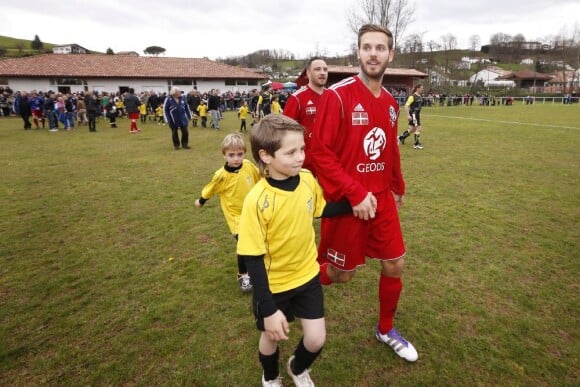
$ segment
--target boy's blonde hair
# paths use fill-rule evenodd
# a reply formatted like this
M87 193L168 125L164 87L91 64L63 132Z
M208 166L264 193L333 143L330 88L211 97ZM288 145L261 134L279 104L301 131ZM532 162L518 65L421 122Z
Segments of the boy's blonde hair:
M228 134L224 139L222 143L222 154L224 154L225 156L226 151L232 149L242 149L245 153L247 149L243 138L240 134L234 133L230 134Z
M304 133L304 127L294 120L286 116L277 114L270 114L261 119L257 124L252 127L250 139L253 157L258 165L260 172L263 176L268 176L267 170L267 166L261 159L259 154L260 150L264 150L269 155L274 156L275 152L281 148L281 142L287 131L298 131Z

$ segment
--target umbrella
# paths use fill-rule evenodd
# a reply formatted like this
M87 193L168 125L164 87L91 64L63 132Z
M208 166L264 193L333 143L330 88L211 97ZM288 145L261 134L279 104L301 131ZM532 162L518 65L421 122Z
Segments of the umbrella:
M295 89L297 88L297 84L293 82L288 82L284 83L284 88L289 89Z
M269 84L271 89L273 90L277 90L284 89L285 87L283 83L277 82L270 82Z

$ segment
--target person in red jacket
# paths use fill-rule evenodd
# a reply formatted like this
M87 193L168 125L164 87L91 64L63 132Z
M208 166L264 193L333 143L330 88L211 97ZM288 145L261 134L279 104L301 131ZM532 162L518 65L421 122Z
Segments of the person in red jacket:
M365 264L366 257L380 260L381 269L379 284L379 317L375 335L378 340L388 345L401 357L409 361L416 361L418 357L417 350L392 326L402 287L401 277L404 263L405 248L397 209L403 204L405 185L401 170L397 133L397 124L399 109L397 101L382 85L383 75L394 54L392 33L388 29L368 23L359 29L357 55L360 65L360 73L331 86L322 96L313 130L310 154L316 175L325 193L325 199L330 202L349 201L353 211L352 215L323 219L321 225L321 238L318 252L321 265L320 279L323 284L349 282L354 276L357 268Z

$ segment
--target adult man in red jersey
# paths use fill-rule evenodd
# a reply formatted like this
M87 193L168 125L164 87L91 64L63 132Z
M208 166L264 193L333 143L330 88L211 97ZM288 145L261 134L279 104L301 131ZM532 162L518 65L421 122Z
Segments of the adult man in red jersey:
M320 280L324 284L348 282L353 278L357 268L364 265L367 257L380 260L381 269L379 284L379 317L375 335L378 340L390 346L398 356L412 362L418 359L417 350L392 326L402 287L401 275L403 270L405 250L397 209L403 204L405 185L401 171L399 148L397 142L397 122L399 111L398 103L382 85L384 72L394 56L393 37L389 30L377 25L367 24L359 29L357 55L361 69L360 73L331 86L322 96L313 130L311 149L312 164L328 202L339 202L346 199L352 206L353 214L322 220L319 259L321 266Z
M314 57L308 60L306 67L306 73L308 80L308 84L300 88L289 97L283 110L283 114L294 119L302 125L305 129L304 137L305 141L305 160L303 164L303 168L313 170L311 163L310 150L311 137L318 106L322 95L325 90L325 85L328 79L328 67L324 59L318 57Z

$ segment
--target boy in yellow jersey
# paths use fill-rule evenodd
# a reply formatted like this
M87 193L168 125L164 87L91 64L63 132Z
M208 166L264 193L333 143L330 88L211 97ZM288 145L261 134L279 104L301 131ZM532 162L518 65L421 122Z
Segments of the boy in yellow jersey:
M282 108L279 102L279 98L276 96L275 96L272 98L271 109L272 114L281 114L282 112Z
M165 126L164 115L163 107L164 106L160 105L156 107L155 113L157 120L157 124Z
M119 115L117 116L122 118L124 115L124 105L123 100L119 97L115 97L114 102L115 100L115 106Z
M207 126L207 116L208 108L206 103L203 99L198 106L197 109L198 114L199 112L199 116L201 119L201 127L206 128Z
M256 166L251 162L245 158L246 150L246 146L241 135L237 134L229 134L224 139L222 143L222 153L226 162L225 165L215 172L213 178L203 189L201 193L201 197L195 201L196 208L202 207L211 196L220 195L220 202L223 213L230 231L236 240L238 239L239 225L240 216L244 199L251 189L260 178L259 172ZM250 292L252 288L251 280L246 267L245 262L242 258L238 256L238 282L241 290L245 293Z
M141 123L146 123L147 117L147 105L143 103L142 102L139 106L140 119Z
M347 202L326 204L322 190L310 171L302 169L304 158L304 128L291 118L281 115L267 115L251 129L252 152L263 177L246 196L240 220L240 230L237 252L245 260L253 285L253 309L257 327L261 332L259 343L259 360L263 367L262 384L266 386L280 386L278 340L288 340L289 324L297 317L301 322L303 335L287 364L287 372L296 385L314 385L309 374L309 368L320 354L326 338L323 294L319 275L313 218L353 212Z
M241 122L240 127L240 132L247 132L246 121L249 110L248 106L247 101L243 101L241 106L238 111L238 116Z

